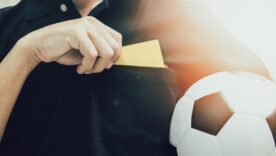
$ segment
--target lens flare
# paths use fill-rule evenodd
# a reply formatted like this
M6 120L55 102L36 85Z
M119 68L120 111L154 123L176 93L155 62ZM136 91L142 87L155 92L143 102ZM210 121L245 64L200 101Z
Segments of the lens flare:
M208 0L209 3L212 9L215 14L229 31L241 42L246 46L253 50L257 54L261 57L267 67L270 71L274 79L276 80L276 64L275 60L276 56L276 19L276 0Z

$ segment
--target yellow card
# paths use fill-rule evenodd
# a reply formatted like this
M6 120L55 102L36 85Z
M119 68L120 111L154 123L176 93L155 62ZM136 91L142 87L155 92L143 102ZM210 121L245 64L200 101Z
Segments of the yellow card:
M122 53L120 59L114 64L117 65L135 66L146 67L153 67L164 68L165 66L161 50L160 45L158 40L155 40L151 41L135 44L123 47Z

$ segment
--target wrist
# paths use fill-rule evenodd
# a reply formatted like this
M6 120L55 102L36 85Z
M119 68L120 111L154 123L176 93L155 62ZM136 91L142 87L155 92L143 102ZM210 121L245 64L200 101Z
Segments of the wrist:
M1 63L1 64L5 64L8 67L20 73L23 73L28 74L40 63L33 58L33 52L29 46L24 40L20 39L15 45L13 48Z
M32 48L31 44L32 44L28 39L24 38L21 38L16 44L13 50L14 56L15 54L17 59L18 58L23 64L24 62L25 67L30 69L28 70L30 70L34 69L41 61L38 59L37 59L35 50Z

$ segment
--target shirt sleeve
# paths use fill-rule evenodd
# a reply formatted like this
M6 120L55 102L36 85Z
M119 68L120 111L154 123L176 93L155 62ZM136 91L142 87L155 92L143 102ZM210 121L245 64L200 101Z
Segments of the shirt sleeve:
M0 62L1 62L7 53L6 48L6 43L8 39L5 37L7 33L6 26L7 28L7 22L9 17L9 13L12 7L6 7L1 9L0 10L0 35L1 33L0 38Z

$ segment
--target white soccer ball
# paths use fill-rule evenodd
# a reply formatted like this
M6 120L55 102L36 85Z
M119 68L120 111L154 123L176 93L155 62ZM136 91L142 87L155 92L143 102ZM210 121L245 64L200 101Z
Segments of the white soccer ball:
M221 72L207 77L199 81L190 88L177 104L174 112L171 125L170 140L172 144L176 147L179 156L276 156L276 150L275 146L276 138L276 84L260 76L252 74L236 74L225 72Z

